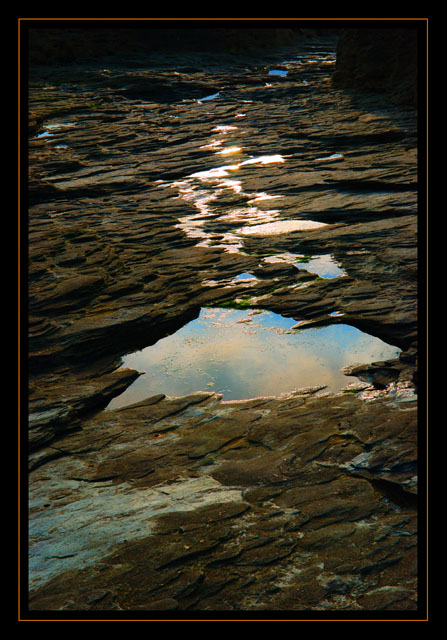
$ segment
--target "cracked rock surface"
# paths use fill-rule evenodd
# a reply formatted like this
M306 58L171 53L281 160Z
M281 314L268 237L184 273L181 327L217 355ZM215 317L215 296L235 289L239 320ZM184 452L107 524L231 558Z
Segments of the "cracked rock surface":
M412 108L381 103L380 96L351 93L332 85L337 38L320 36L260 54L153 53L59 66L31 66L29 81L29 426L29 606L31 610L130 611L322 611L415 610L417 606L417 181L416 112ZM356 364L345 371L347 389L331 394L308 388L279 396L230 401L203 389L182 397L154 394L133 405L112 409L106 407L141 374L121 367L122 357L174 333L206 308L242 305L291 317L304 328L346 323L399 348L400 354L394 360ZM343 270L337 278L320 277L310 261L298 264L290 256L327 256ZM255 279L234 281L239 274L249 272Z

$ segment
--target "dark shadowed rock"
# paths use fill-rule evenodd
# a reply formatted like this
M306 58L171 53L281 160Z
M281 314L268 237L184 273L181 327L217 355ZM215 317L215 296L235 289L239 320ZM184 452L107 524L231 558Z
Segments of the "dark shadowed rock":
M112 23L111 28L72 29L67 26L60 28L30 28L30 61L34 64L53 64L95 60L104 56L114 56L119 55L136 56L155 51L211 51L232 52L262 51L265 47L270 48L286 45L303 38L303 28L224 28L217 26L211 28L194 26L186 23L184 27L176 28L167 28L150 22L140 22L137 28L116 28Z
M418 36L416 27L412 28L396 29L385 27L378 29L347 29L342 32L337 47L337 60L333 80L335 86L370 91L376 91L386 93L393 103L417 106L418 50Z

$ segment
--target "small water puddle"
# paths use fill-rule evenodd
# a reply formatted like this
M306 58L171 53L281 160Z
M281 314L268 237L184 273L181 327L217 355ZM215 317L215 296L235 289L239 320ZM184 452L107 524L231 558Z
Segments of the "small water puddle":
M43 133L37 135L36 138L40 138L49 137L53 136L55 134L53 134L48 131L44 131Z
M335 278L347 275L345 271L337 264L331 254L325 254L313 256L306 256L302 254L284 253L266 257L263 260L268 263L278 263L285 262L293 265L299 269L303 269L324 278Z
M329 156L325 157L323 157L315 158L315 161L321 161L319 162L325 161L323 162L330 161L343 160L344 158L345 157L341 154L339 153L335 153Z
M250 273L245 272L238 275L232 279L232 282L249 281L256 281L257 279L254 275Z
M214 391L223 395L223 400L239 400L262 396L276 396L309 386L326 385L325 391L335 392L347 387L353 380L339 371L345 366L395 358L401 350L348 325L340 324L297 331L291 328L297 326L296 320L258 309L214 309L204 308L197 319L190 322L177 332L138 352L125 356L123 366L146 372L135 381L123 394L112 400L107 408L114 409L131 404L160 393L173 397L178 397L201 391Z
M217 154L222 155L230 155L234 154L239 153L243 150L242 149L241 147L233 146L234 147L229 147L217 152Z
M265 236L275 234L281 234L318 228L324 226L328 226L324 223L307 220L278 220L278 221L257 225L249 225L236 230L236 233L243 235L248 235Z
M53 131L56 130L76 126L76 122L55 122L44 125L44 131L36 136L36 138L52 137L54 135Z
M213 131L223 133L227 133L230 131L237 130L238 128L237 126L229 125L218 125L211 130Z
M197 100L197 102L202 103L202 102L212 100L218 97L220 93L221 92L217 92L217 93L201 98Z
M287 70L278 70L274 69L276 70L271 70L269 71L269 75L275 75L283 77L287 76L288 72Z

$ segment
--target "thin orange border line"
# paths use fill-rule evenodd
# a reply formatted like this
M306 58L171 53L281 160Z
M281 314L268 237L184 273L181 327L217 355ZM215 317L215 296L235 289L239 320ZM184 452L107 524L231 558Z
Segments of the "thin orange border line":
M251 619L243 618L233 618L229 619L225 618L180 618L176 619L156 618L127 618L123 619L105 618L95 618L91 619L75 618L66 618L56 619L58 618L38 619L30 618L29 621L43 622L48 621L59 621L63 622L70 621L78 622L83 621L95 622L108 621L126 622L129 621L145 621L149 622L166 621L172 621L176 622L185 621L217 621L221 622L232 621L250 622L255 621L263 621L286 622L295 621L300 622L304 621L319 622L328 622L365 621L378 622L382 621L389 622L395 622L428 621L428 618L418 618L410 619L404 618L400 619L362 618L341 618L329 619L307 618L278 618L255 618ZM28 621L28 619L23 619L23 621Z
M428 404L428 339L428 304L429 270L428 258L429 248L428 210L429 204L428 186L429 174L428 147L428 130L429 126L428 109L429 104L428 89L429 64L428 29L428 18L301 18L256 18L255 21L272 20L292 21L309 20L353 21L360 20L371 21L376 20L391 21L395 20L418 21L426 21L426 105L427 109L426 116L427 127L426 132L426 186L427 190L426 197L426 252L426 309L427 327L426 331L427 347L426 362L427 370L427 379L426 384L427 398L426 417L427 421L426 438L426 456L427 460L426 485L426 513L427 517L426 528L427 541L426 546L426 618L414 619L413 621L428 621L429 597L429 549L428 538L429 534L428 515L428 497L429 493L428 464L428 451L429 447L428 430L428 419L429 415ZM18 151L18 292L18 366L18 485L20 489L20 345L20 232L20 105L20 22L25 21L97 21L101 20L112 21L152 21L157 20L180 21L216 21L216 19L208 18L18 18ZM241 619L210 619L210 621L353 621L357 619L299 619ZM18 536L18 621L36 620L32 618L28 619L20 617L20 536ZM116 620L107 618L103 619L95 619L90 621L145 621L141 618ZM362 619L361 621L411 621L406 619L383 620L375 619ZM20 533L20 490L18 496L18 529ZM218 20L254 20L249 18L222 18ZM204 621L202 619L177 619L172 621ZM147 621L171 621L165 619L148 619ZM83 621L75 617L74 619L64 619L64 621ZM38 621L59 621L51 618Z
M428 371L429 365L428 347L429 339L428 330L429 310L429 262L429 230L428 226L429 210L429 191L428 187L429 177L429 144L428 140L429 120L429 93L428 88L429 66L429 50L428 41L429 39L428 20L427 18L426 29L426 133L426 156L425 160L426 164L426 322L427 320L426 329L426 613L428 621L429 598L428 594L429 590L429 522L428 514L429 494L429 478L428 474L429 464L428 454L429 448L429 413L428 404L429 386L428 381L429 375Z
M428 26L428 18L217 18L127 18L18 18L18 21L96 21L131 21L135 22L142 21L174 21L178 22L185 21L205 21L209 22L230 21L248 21L252 22L261 21L290 21L288 22L302 21L362 21L426 21Z
M20 304L20 288L21 276L20 261L21 257L20 250L20 233L21 229L20 224L21 217L20 212L20 190L21 186L20 177L20 148L21 144L20 127L21 122L20 117L20 90L21 86L20 79L20 65L21 61L20 52L20 20L19 18L18 29L18 237L18 329L18 489L18 559L18 617L20 621L20 577L21 573L20 538L21 522L20 518L21 510L21 498L20 491L21 485L20 480L21 476L20 459L21 452L20 445L21 422L20 401L20 357L21 353L20 328L20 313L21 309Z

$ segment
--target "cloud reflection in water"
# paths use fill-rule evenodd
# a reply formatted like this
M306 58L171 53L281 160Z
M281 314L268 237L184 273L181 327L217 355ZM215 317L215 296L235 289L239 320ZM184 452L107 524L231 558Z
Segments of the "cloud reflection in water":
M125 357L123 366L146 372L122 394L111 402L108 408L113 409L140 401L147 397L160 393L175 397L201 391L214 391L223 394L224 401L264 396L277 396L300 388L318 385L327 385L327 391L338 391L353 381L341 373L340 368L357 363L364 363L396 357L400 350L349 325L342 324L290 332L296 320L265 311L221 309L202 309L199 317L172 335L161 340L152 346Z

